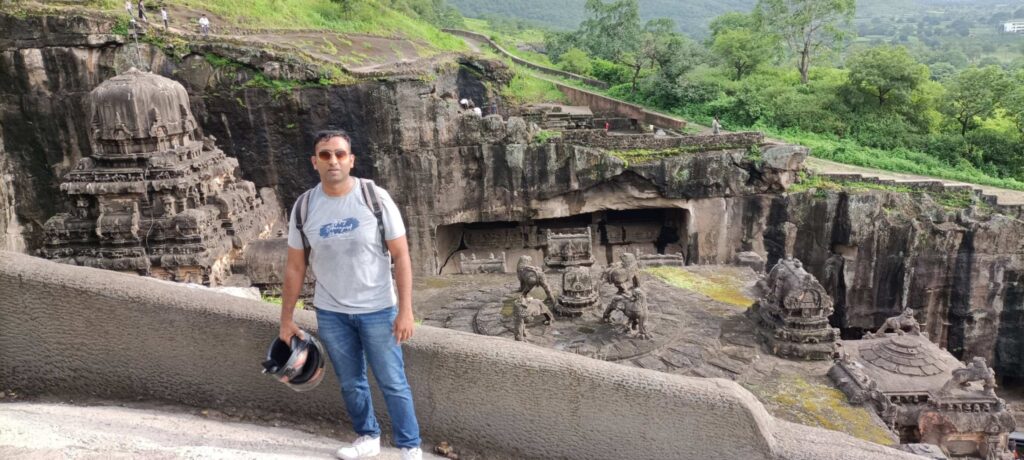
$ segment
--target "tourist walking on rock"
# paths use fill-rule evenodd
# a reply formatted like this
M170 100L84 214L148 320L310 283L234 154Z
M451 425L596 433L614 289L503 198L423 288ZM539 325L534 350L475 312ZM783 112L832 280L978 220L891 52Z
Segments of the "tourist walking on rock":
M165 6L161 6L161 17L164 27L165 32L169 31L168 30L169 19L167 11Z
M210 22L206 15L207 14L203 14L198 22L200 27L200 31L204 37L208 37L209 32Z
M414 324L412 305L412 270L402 217L388 192L369 181L350 176L355 160L348 134L338 130L317 133L313 143L312 165L320 177L320 184L300 196L292 210L289 224L287 261L285 270L279 338L286 343L300 330L293 320L293 310L309 267L317 277L314 298L319 333L340 383L342 397L358 437L352 444L339 449L336 454L343 459L369 458L379 454L381 430L375 418L367 376L368 363L384 396L393 431L395 445L401 449L403 460L421 459L419 426L415 414L411 390L406 379L401 343L412 337ZM394 261L394 279L390 266Z
M138 13L139 19L143 21L144 22L148 23L148 19L146 18L145 11L144 1L143 0L139 0L138 3Z
M134 19L133 8L131 0L126 0L125 3L125 8L129 16L130 17Z
M712 129L713 135L719 135L721 130L721 125L718 116L713 117L712 125Z

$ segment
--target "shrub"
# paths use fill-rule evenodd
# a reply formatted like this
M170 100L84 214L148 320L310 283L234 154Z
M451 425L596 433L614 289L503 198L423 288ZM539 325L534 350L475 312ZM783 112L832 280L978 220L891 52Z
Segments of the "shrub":
M629 82L631 77L629 69L624 66L602 59L596 58L591 61L592 69L590 75L609 84L609 86L614 86Z
M573 47L560 56L559 61L559 67L563 70L567 72L584 75L591 75L592 66L590 60L585 52L577 48Z

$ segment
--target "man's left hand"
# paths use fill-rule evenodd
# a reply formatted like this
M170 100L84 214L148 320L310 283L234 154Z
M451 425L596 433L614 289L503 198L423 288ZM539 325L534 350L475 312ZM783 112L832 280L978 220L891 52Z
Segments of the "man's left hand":
M407 314L399 313L396 317L394 324L393 334L399 344L411 338L413 334L414 324L414 319L412 314Z

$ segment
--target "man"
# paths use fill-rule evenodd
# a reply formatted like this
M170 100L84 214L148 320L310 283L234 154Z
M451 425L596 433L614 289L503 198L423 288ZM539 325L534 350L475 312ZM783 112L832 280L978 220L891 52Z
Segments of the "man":
M207 14L202 14L202 15L198 22L199 22L200 30L204 37L208 37L210 22L206 15Z
M139 0L138 3L138 13L139 19L148 24L148 19L146 18L144 1L143 0Z
M713 135L719 135L721 130L721 125L718 116L714 116L712 123L712 127Z
M374 186L382 212L384 235L361 189L359 179L350 176L355 159L348 134L339 130L319 132L315 137L312 164L320 177L320 184L311 190L302 229L310 246L309 264L317 278L314 296L319 332L342 388L342 396L358 437L352 445L340 448L336 454L343 459L369 458L380 453L380 428L374 415L366 370L368 360L383 394L392 423L395 445L402 449L402 459L417 460L421 458L419 429L414 410L411 391L406 379L400 343L412 337L414 324L411 299L412 271L404 225L399 212L387 191ZM279 338L286 343L300 330L293 320L293 309L301 289L307 265L302 236L297 229L296 221L300 206L295 206L291 216ZM398 291L397 308L391 269L392 259Z
M161 16L163 23L165 32L169 31L168 30L169 17L166 8L166 6L161 6Z

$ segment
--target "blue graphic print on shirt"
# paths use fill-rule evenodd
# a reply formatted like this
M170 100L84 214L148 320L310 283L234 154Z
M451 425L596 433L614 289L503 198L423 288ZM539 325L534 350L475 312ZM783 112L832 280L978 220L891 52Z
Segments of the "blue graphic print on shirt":
M319 229L319 234L322 239L327 239L340 236L351 232L359 227L359 221L355 218L350 217L346 219L333 222L324 225Z

